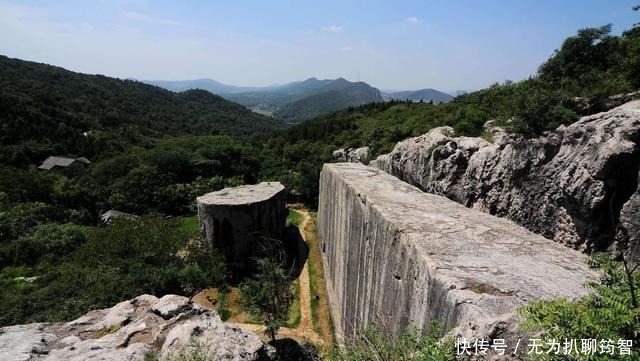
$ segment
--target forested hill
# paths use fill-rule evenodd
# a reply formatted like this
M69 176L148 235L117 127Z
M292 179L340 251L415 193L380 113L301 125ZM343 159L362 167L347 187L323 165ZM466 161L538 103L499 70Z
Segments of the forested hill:
M0 163L23 165L40 161L49 154L75 154L87 157L93 160L106 154L119 152L131 145L141 146L154 139L183 134L225 134L243 137L266 133L284 126L280 121L254 113L244 107L202 90L194 90L181 93L174 93L158 87L131 80L123 80L104 76L77 73L58 67L0 56L0 141L3 146L0 155Z
M372 87L365 83L361 82L351 83L344 80L347 84L336 89L326 91L308 96L280 107L273 115L277 118L282 119L289 123L298 123L308 119L311 119L325 113L346 108L350 106L356 106L368 103L379 102L383 100L378 89Z

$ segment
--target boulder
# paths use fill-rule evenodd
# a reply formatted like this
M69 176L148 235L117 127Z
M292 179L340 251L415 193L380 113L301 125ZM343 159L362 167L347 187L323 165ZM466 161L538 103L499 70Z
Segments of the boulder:
M373 323L393 335L411 324L423 330L428 328L432 320L438 320L444 329L467 338L502 338L514 340L522 335L517 325L522 321L516 310L531 300L567 298L576 299L588 294L583 284L598 277L585 262L586 256L535 234L509 220L464 207L444 197L424 192L378 169L355 163L324 164L320 179L318 229L324 265L326 283L334 324L340 338L353 336L357 330Z
M129 361L144 360L146 354L152 352L162 357L178 350L188 351L193 340L205 346L216 360L258 360L262 351L262 343L257 335L225 324L214 311L206 310L190 303L187 297L168 295L160 299L149 295L143 295L131 300L122 302L112 308L92 311L73 321L66 323L41 323L4 327L0 329L0 361L36 360L49 361ZM161 317L158 313L166 315Z
M392 152L378 157L371 165L381 169L426 191L445 196L466 206L510 219L536 233L571 247L589 252L605 250L613 244L620 212L637 188L640 163L640 101L632 101L609 111L581 118L578 122L557 129L537 138L528 138L492 129L492 143L481 138L455 137L450 127L435 128L427 134L398 143ZM625 213L640 213L631 203Z
M335 159L340 162L351 162L367 164L369 160L370 148L365 146L366 147L354 148L349 148L347 149L341 148L333 152L332 154Z
M182 296L174 295L166 295L153 304L152 309L155 313L159 315L165 319L169 319L177 315L187 309L191 307L191 301L187 298Z

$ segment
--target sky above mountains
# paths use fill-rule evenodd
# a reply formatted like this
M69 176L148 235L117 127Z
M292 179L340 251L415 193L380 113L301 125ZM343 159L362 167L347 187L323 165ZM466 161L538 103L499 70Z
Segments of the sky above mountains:
M344 77L352 81L360 80L382 89L413 89L429 87L449 91L460 89L478 89L506 79L517 80L529 77L563 40L580 28L613 24L616 34L640 21L640 13L630 10L640 0L486 1L405 0L383 1L294 1L150 1L140 0L52 1L0 1L0 54L64 67L71 70L126 78L174 80L208 78L235 85L250 86L272 85L310 77L327 78Z

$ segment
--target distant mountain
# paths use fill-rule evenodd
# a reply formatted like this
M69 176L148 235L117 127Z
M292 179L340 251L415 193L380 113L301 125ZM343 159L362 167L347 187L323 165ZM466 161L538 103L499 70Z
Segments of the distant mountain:
M142 82L149 84L158 86L176 92L180 92L193 89L203 89L215 94L225 94L243 92L256 90L262 88L254 87L243 87L225 84L211 79L197 79L193 80L172 81L160 80L145 80ZM266 86L264 89L268 89Z
M427 89L422 89L410 91L403 91L384 93L383 96L387 99L400 100L423 101L427 102L432 101L436 103L447 102L455 98L449 94L430 88L425 88Z
M291 123L304 121L320 114L370 102L379 102L383 101L380 91L363 82L351 82L343 78L333 79L318 79L313 77L302 81L297 81L281 85L265 87L240 87L224 84L208 79L180 81L146 81L147 83L157 85L173 91L179 92L195 88L208 90L234 102L244 105L255 112L280 118Z
M295 123L316 117L321 114L353 106L361 105L366 103L379 102L383 100L379 90L361 82L352 83L342 79L342 82L335 81L316 94L310 95L284 105L274 112L274 116L289 123ZM327 87L332 90L326 91Z

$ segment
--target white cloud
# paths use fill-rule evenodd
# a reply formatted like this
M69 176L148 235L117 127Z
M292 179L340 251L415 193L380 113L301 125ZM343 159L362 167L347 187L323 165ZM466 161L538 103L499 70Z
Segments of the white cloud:
M122 11L121 16L125 18L130 20L148 23L154 24L178 26L182 25L181 23L170 19L158 18L141 13L128 11Z
M408 17L410 18L406 18L404 22L408 24L415 24L419 22L419 19L416 17Z
M343 46L341 50L345 52L347 52L352 50L354 49L350 46Z
M340 32L344 29L340 26L335 25L332 25L324 27L321 29L326 32Z

